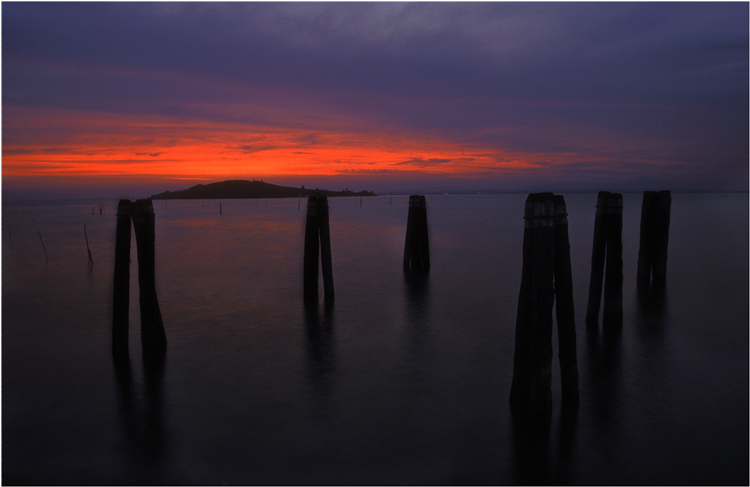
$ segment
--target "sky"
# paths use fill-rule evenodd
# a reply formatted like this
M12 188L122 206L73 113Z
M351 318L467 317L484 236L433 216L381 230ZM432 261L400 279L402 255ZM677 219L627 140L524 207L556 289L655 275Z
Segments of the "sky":
M226 179L258 179L277 184L388 193L480 191L484 192L697 190L748 191L749 151L749 6L748 2L589 3L425 2L403 3L172 3L2 3L2 197L138 197Z

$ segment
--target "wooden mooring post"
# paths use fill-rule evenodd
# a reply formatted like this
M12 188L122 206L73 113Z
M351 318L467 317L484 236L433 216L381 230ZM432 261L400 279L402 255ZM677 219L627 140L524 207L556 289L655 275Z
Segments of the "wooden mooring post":
M578 376L575 321L571 262L568 229L567 210L563 195L554 195L555 229L555 248L554 281L556 300L556 314L558 330L559 360L561 371L562 404L566 406L577 406L579 401Z
M407 218L407 225L403 265L404 271L411 272L425 272L429 271L430 265L429 244L426 205L426 200L424 195L411 195L409 199L409 210Z
M308 301L318 299L318 264L319 254L322 267L325 301L332 301L334 297L334 290L332 266L329 218L329 208L326 196L310 196L308 200L305 235L305 240L303 270L303 277L304 299Z
M622 266L622 215L623 201L622 194L601 191L598 195L595 219L590 281L586 321L588 326L594 327L598 325L598 320L602 298L602 287L604 287L604 301L603 324L606 326L622 324L622 285L623 279Z
M138 257L138 267L141 319L141 339L144 353L159 353L164 351L166 347L166 337L155 288L155 215L151 199L135 200L132 210L133 225L135 232Z
M637 274L638 285L647 284L653 279L653 283L663 285L666 279L667 254L671 207L671 193L668 189L663 191L645 191L643 195L640 228L640 241Z
M552 309L557 296L558 340L559 338L563 406L574 406L578 404L578 376L575 327L568 233L567 215L564 198L550 193L535 193L528 196L525 206L522 275L517 314L515 342L514 369L510 397L512 407L538 417L546 416L551 412L552 400L551 394L552 334L553 322Z
M113 311L112 346L113 354L117 357L128 356L129 310L129 296L131 233L132 201L124 199L119 201L117 212L114 273Z

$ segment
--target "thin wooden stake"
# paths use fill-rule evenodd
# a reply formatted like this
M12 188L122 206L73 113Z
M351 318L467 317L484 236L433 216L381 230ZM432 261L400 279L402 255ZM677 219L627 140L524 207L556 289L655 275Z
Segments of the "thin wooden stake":
M45 253L45 258L47 262L48 260L48 256L45 245L44 244L40 231L38 229L38 232L40 239L42 245Z
M94 264L91 252L90 250L87 236L86 225L84 225L84 233L86 241L89 263L90 266L93 266Z

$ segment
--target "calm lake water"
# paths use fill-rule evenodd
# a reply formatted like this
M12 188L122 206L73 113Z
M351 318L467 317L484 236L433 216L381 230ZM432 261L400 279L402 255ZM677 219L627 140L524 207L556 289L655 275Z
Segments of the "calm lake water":
M551 424L532 435L544 440L530 443L511 418L508 398L512 379L516 309L520 284L525 195L427 196L432 268L426 281L407 281L401 271L409 196L329 199L336 299L332 307L321 306L306 310L302 297L302 265L306 200L224 200L219 215L219 201L155 201L157 293L168 339L166 365L159 374L145 374L141 356L135 239L132 246L130 332L131 381L117 374L110 351L116 201L86 202L2 206L2 482L6 484L510 484L529 482L567 484L748 484L748 295L748 194L673 194L666 295L656 300L639 297L635 284L642 194L623 194L624 319L620 335L588 334L585 323L596 194L566 194L569 215L581 399L574 421L561 421L559 366L553 361L553 410ZM88 266L84 224L95 264Z

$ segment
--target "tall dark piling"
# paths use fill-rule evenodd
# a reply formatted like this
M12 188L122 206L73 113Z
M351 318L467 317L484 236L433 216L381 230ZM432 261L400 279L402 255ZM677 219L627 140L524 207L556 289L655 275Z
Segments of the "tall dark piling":
M623 307L622 302L623 269L622 252L622 212L623 204L622 195L618 193L612 193L608 202L607 246L606 253L604 293L603 326L613 325L617 326L622 324Z
M320 241L321 263L325 297L326 301L331 301L334 297L334 289L332 267L331 244L329 218L329 209L326 197L320 197L318 206L319 232Z
M404 271L419 272L425 272L429 271L430 265L429 244L426 205L425 195L411 195L409 199L409 210L407 218L407 225L403 265Z
M114 274L113 311L112 346L113 354L117 357L127 356L128 350L129 314L129 296L131 233L132 201L124 199L119 201L117 211Z
M308 200L308 209L306 221L303 273L304 300L315 300L318 296L318 270L319 254L322 268L325 298L327 302L334 299L334 291L332 267L329 214L327 198L323 196L310 196Z
M554 299L553 277L554 273L554 205L551 193L529 194L525 205L522 280L517 313L513 378L510 396L512 406L528 412L536 416L548 414L551 410L552 310Z
M144 353L156 353L164 351L166 347L166 337L155 288L155 215L151 199L136 200L133 205L132 215L137 247L141 319L141 337Z
M618 193L613 193L601 191L598 196L595 219L590 282L586 321L588 326L596 326L601 307L602 295L602 289L604 286L604 324L616 324L621 323L622 317L622 206L622 195Z
M554 205L555 225L554 286L556 298L556 314L558 330L559 358L561 372L562 400L564 406L577 406L579 401L578 375L573 287L568 230L567 210L564 197L560 195L553 196Z
M567 216L564 198L550 193L538 193L528 195L525 206L522 274L517 313L513 378L510 397L511 404L515 409L525 411L535 417L546 417L551 411L552 402L551 393L552 335L553 322L552 309L557 295L558 336L560 347L560 359L564 404L578 405L578 378L575 327Z
M316 197L311 196L308 201L305 234L303 272L304 300L312 300L317 299L318 294L319 254L319 239L318 206Z
M671 207L671 191L644 191L641 215L639 256L638 261L637 280L639 284L647 284L653 279L654 284L662 284L666 281L667 254Z
M607 235L606 226L606 222L607 206L610 193L605 191L600 191L598 194L595 217L590 279L589 292L587 311L587 324L594 325L598 323L598 317L600 309L604 275L604 267L606 252L606 239Z

